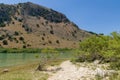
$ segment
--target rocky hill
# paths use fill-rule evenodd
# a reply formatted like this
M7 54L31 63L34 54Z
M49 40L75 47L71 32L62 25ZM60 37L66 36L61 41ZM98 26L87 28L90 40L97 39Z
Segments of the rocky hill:
M67 18L65 15L56 11L39 5L29 2L25 3L21 3L14 5L0 4L0 46L4 48L76 48L79 46L79 42L92 34L88 32L80 29L79 30L78 26L69 20Z

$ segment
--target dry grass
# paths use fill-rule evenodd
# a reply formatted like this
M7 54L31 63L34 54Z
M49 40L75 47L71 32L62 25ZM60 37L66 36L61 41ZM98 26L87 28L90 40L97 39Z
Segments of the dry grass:
M17 36L12 36L17 39L18 42L16 44L16 41L10 41L7 39L6 39L8 42L8 45L3 45L1 41L0 42L1 45L5 48L22 48L24 44L25 45L28 47L26 48L50 48L48 47L57 48L78 48L79 46L79 40L83 39L82 38L82 36L78 36L85 32L82 32L81 30L81 34L79 30L76 34L77 38L75 38L72 36L72 32L77 31L77 28L75 27L71 24L67 24L67 25L64 23L52 23L48 22L50 23L43 25L41 24L46 22L46 20L42 18L40 20L34 17L30 17L30 19L27 19L27 24L29 24L29 26L33 31L32 33L28 34L22 26L24 24L21 22L17 21L13 18L12 22L16 23L14 24L10 23L9 25L5 25L7 26L2 28L2 29L12 32L16 32L14 31L21 33ZM24 42L23 44L23 42L19 40L19 36L20 37L22 36L24 39L25 44ZM54 30L54 34L51 34L50 31L51 30ZM40 27L36 27L36 24L39 24ZM59 40L59 43L56 43L57 40ZM43 40L42 41L42 36L45 39ZM51 27L52 25L53 29L51 29L50 25ZM28 44L31 46L27 46ZM51 43L48 42L51 41ZM18 16L17 14L16 16ZM43 35L44 34L46 35Z
M28 64L24 65L21 65L13 67L0 68L0 80L48 80L46 79L50 76L48 74L41 71L35 71L38 66L39 63L37 62L35 63ZM54 66L54 65L58 65L64 60L56 60L54 61L50 61L45 64L47 64L46 67L49 65ZM8 69L10 71L8 72L3 72L5 73L1 72L5 69Z
M115 75L110 76L110 80L120 80L120 71L119 69L118 74L113 74Z
M40 72L36 71L35 70L39 63L36 63L32 64L28 64L19 66L11 67L5 67L10 71L8 72L5 73L5 71L3 74L2 70L6 69L5 68L1 68L0 70L1 70L0 76L0 80L36 80L34 79L41 80L46 80L48 76L48 74L43 73L39 71Z
M0 75L0 80L47 80L48 76L48 74L43 73L39 71L40 72L36 71L35 71L31 69L32 70L21 70L10 72Z

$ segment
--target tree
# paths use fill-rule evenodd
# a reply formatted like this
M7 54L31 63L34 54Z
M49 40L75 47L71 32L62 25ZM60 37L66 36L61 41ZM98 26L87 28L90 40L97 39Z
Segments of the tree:
M53 60L57 59L57 58L59 55L57 50L50 48L44 48L46 49L42 49L41 52L42 53L44 54L42 55L41 56L41 60L39 66L38 65L37 70L42 71L43 69L43 68L48 61L48 60L55 59Z

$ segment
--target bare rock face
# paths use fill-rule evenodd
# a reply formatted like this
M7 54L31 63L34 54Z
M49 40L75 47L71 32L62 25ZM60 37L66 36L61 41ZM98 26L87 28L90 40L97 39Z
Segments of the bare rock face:
M0 40L0 43L1 47L9 48L50 48L48 47L57 48L75 48L79 47L79 42L92 35L91 33L83 30L79 29L77 25L72 22L63 14L52 9L47 8L36 4L30 3L32 2L28 2L26 3L21 3L14 5L12 5L0 4L0 34L1 32L0 36L2 40ZM5 40L9 43L6 45L5 45L2 43L4 39ZM21 41L21 37L23 38ZM12 33L11 34L11 35L8 34ZM9 32L11 33L8 33Z

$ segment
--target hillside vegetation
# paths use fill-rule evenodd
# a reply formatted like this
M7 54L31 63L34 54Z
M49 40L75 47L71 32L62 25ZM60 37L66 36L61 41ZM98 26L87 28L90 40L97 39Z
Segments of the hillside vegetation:
M84 61L91 62L97 60L101 61L98 63L110 63L111 68L118 69L120 69L120 33L114 32L112 33L110 34L112 35L107 36L101 35L97 36L93 36L89 38L88 38L82 42L80 42L80 50L78 50L76 51L77 59L76 57L75 61L80 62L86 62Z

